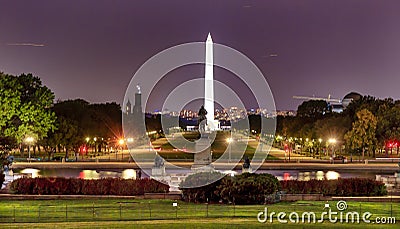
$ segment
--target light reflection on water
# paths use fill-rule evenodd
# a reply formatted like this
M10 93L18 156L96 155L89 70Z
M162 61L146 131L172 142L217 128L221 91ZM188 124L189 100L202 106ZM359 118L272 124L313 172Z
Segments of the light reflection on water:
M113 171L102 169L93 170L71 169L45 169L39 170L37 169L27 168L20 170L15 170L14 173L17 174L23 174L27 175L32 178L39 177L57 177L74 178L89 179L112 178L136 179L136 175L138 171L133 169L117 170L111 170Z
M40 170L27 168L22 170L15 170L14 173L19 173L32 174L32 177L40 176L43 177L57 177L76 178L89 179L112 178L136 179L139 170L131 169L108 169L86 170L72 168L68 169L63 168L51 169L44 169ZM349 171L347 172L343 171L339 172L335 171L316 171L318 170L310 171L288 170L259 170L255 173L268 173L276 176L280 180L288 180L292 179L305 180L315 179L319 180L326 179L330 180L332 179L356 177L370 178L375 179L375 175L382 174L381 172L365 171ZM190 172L190 170L185 171L179 170L167 169L167 174L186 174ZM150 170L144 170L141 177L148 177L151 172ZM235 174L240 174L241 170L235 170Z

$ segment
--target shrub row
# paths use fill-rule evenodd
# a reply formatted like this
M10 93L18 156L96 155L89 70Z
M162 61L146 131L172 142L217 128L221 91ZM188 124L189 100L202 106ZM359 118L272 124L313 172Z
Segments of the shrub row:
M329 196L382 196L388 194L384 183L372 179L364 178L349 178L343 179L339 178L338 180L317 180L301 181L295 180L281 181L282 192L283 191L290 194L321 194Z
M228 203L245 204L260 204L274 201L270 199L279 189L279 181L273 175L267 174L255 174L245 173L234 177L226 176L223 174L215 172L209 173L206 172L202 173L198 173L188 176L184 182L179 186L182 191L183 199L190 202L216 202L220 201ZM199 181L204 184L207 183L209 184L198 188ZM205 182L208 178L210 182ZM196 188L188 188L192 186Z
M168 192L169 186L152 179L137 179L139 180L129 179L109 178L94 180L87 180L76 178L21 178L11 182L11 192L18 194L27 194L50 195L122 195L126 196L135 195L142 195L145 193L163 193Z

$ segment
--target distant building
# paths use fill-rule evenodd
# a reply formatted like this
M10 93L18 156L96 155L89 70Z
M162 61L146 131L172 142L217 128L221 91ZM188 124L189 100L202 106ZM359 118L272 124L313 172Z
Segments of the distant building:
M358 100L362 98L362 95L356 92L352 92L348 93L344 98L343 97L342 104L345 109L353 100Z
M138 92L135 93L135 103L132 109L132 105L129 100L127 102L125 107L126 123L126 136L129 136L134 138L144 136L146 132L144 115L142 110L141 95L140 87L138 85Z
M276 112L276 116L285 116L283 117L292 116L296 116L296 114L297 112L293 110L277 110Z

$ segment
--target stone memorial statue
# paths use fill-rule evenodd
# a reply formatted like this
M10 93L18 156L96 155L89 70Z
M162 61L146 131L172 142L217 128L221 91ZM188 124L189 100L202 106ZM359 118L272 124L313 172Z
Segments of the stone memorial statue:
M154 165L155 168L160 168L164 166L164 160L161 156L157 154L155 158Z
M154 164L152 168L152 176L150 177L157 179L163 179L163 178L166 174L165 169L164 160L160 155L156 154L154 161Z
M250 168L250 161L247 155L245 155L244 158L243 168L248 169Z
M206 116L207 114L207 110L205 109L203 105L202 105L198 113L198 117L199 129L200 132L204 132L206 128L207 123L207 119ZM205 121L205 122L202 121L206 120Z
M252 173L252 169L250 163L250 161L247 155L244 156L244 161L242 167L242 173Z

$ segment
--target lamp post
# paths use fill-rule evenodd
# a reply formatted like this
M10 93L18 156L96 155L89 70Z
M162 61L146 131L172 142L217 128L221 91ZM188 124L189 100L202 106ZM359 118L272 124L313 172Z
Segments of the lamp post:
M93 138L94 142L95 153L97 153L97 148L96 144L97 138L95 137Z
M125 140L124 139L120 139L118 142L120 146L120 149L122 154L120 155L122 155L121 159L123 160L123 145L125 144Z
M333 161L334 153L334 146L336 142L337 142L335 138L330 138L328 141L329 144L331 144L332 150L332 154L331 155Z
M321 150L322 152L321 147L322 139L320 138L318 140L319 142L318 153L320 160L321 158Z
M85 138L86 142L86 154L88 158L89 152L89 144L90 138L88 137Z
M228 154L229 158L228 159L228 163L232 162L231 161L231 144L233 141L233 139L231 138L227 138L227 140L226 140L228 144L229 149L227 150L229 150Z
M31 158L30 149L31 144L34 142L34 138L32 137L27 137L25 140L28 146L28 157L29 163L31 162Z
M289 152L288 157L289 155L288 159L290 163L290 156L292 149L292 142L293 140L291 136L289 139L289 150L288 150Z

